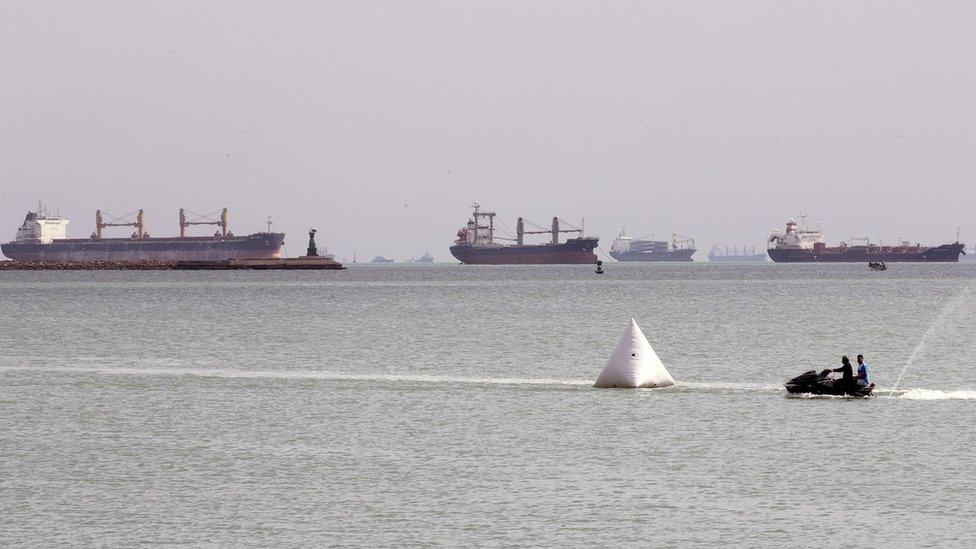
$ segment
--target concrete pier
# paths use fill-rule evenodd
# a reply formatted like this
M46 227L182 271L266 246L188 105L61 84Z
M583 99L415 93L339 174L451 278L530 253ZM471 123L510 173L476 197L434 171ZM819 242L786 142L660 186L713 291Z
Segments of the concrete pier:
M84 261L0 261L0 270L337 270L346 268L330 256L303 256L298 258L232 259L217 261L140 260Z

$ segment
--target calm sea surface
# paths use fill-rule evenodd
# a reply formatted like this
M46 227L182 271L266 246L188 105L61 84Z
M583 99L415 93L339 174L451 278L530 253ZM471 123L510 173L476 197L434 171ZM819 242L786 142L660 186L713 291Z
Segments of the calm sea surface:
M881 274L860 265L611 265L602 277L587 266L487 267L444 265L355 266L343 272L0 272L0 546L261 545L593 545L808 547L829 546L973 546L976 482L976 263L947 265L892 265ZM631 317L636 319L678 384L659 390L603 390L590 387ZM786 398L781 383L801 371L839 365L840 355L865 354L881 398ZM907 364L896 393L887 396Z

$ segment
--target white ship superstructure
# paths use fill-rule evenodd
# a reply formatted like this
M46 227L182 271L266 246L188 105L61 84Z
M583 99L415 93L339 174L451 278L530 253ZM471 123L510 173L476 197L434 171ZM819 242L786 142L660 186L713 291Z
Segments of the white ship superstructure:
M824 236L819 227L816 230L808 229L804 225L799 226L795 220L791 218L787 221L786 225L785 232L777 229L772 232L769 238L770 248L803 249L813 250L816 244L826 244ZM801 221L805 221L805 216L800 216Z
M615 239L611 248L611 252L626 253L631 250L631 245L633 240L632 237L628 236L625 231L621 231Z
M70 219L63 217L49 215L43 204L39 204L37 212L28 212L22 225L17 230L15 242L49 244L56 239L67 239L67 227Z

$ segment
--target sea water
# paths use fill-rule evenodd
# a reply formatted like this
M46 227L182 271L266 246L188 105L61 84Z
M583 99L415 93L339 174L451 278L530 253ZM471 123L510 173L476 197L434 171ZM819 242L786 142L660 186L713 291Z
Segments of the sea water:
M0 546L175 544L179 545L602 545L771 547L969 545L976 525L971 508L976 448L976 305L965 298L932 330L945 308L976 280L976 265L894 265L881 274L860 265L610 265L601 277L589 266L480 267L449 265L356 266L339 272L0 272ZM660 390L600 390L591 386L633 316L678 384ZM806 370L840 366L840 355L865 354L881 398L786 398L782 382ZM893 396L887 396L914 349L916 355Z

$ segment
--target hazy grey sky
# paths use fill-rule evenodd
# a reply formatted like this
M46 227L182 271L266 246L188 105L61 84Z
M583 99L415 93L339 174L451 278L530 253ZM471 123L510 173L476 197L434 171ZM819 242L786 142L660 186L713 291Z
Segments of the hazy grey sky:
M711 245L758 244L799 210L822 222L830 242L863 235L938 243L954 239L957 225L968 243L976 243L976 5L971 2L417 2L32 2L0 2L0 240L9 240L38 197L72 218L72 236L88 236L97 207L119 214L144 207L152 235L176 235L179 206L203 213L229 206L233 230L240 234L261 229L268 214L285 233L288 254L300 254L307 226L318 227L322 242L339 256L384 254L403 260L429 249L440 261L475 200L512 226L519 214L544 225L553 214L572 221L583 216L606 250L617 232L690 235L704 251Z

